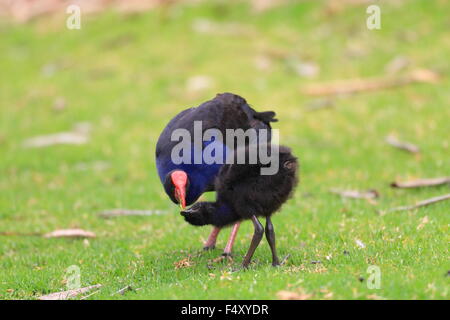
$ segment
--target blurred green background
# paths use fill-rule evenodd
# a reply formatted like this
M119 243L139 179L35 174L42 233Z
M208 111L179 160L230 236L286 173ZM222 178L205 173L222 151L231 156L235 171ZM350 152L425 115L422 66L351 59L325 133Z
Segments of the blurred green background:
M395 180L450 176L449 149L450 92L449 88L450 25L448 0L344 1L149 1L149 7L120 6L120 1L84 11L81 0L81 30L66 29L66 1L54 1L55 7L39 14L40 6L12 10L0 5L0 96L0 299L31 299L67 288L66 269L72 265L80 266L82 287L99 283L104 285L88 299L286 299L286 291L301 299L447 299L449 286L449 202L442 202L416 210L379 215L378 211L448 193L448 186L409 190L393 189L388 185ZM231 272L240 262L250 242L252 227L246 222L239 233L233 262L215 262L226 242L227 230L221 235L216 252L200 252L210 229L188 226L163 191L155 170L154 153L156 140L167 122L180 111L210 99L220 92L232 92L243 96L256 110L275 110L280 121L274 125L280 130L282 144L290 146L301 161L301 183L295 195L274 218L280 255L291 254L285 266L275 269L270 266L270 250L264 242L255 253L256 262L249 271ZM348 79L402 79L420 68L438 75L439 80L432 83L414 83L385 90L365 91L358 94L314 97L304 93L309 85L322 85ZM97 233L96 239L46 239L39 235L58 229L80 228ZM377 202L342 198L328 191L332 188L364 190L375 189L381 194ZM158 210L159 215L102 219L97 213L114 208ZM33 147L37 141L28 139L63 132L80 143ZM384 140L389 134L418 145L421 153L413 155L389 146ZM375 2L381 8L381 30L368 30L366 8ZM367 288L367 266L378 265L382 273L380 290ZM129 284L133 289L122 295L114 293ZM179 269L179 260L188 262Z

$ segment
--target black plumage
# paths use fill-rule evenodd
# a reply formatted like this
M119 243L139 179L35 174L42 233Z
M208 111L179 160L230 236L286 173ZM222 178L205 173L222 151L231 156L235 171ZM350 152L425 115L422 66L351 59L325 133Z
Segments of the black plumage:
M227 164L222 167L215 181L216 202L198 202L187 210L181 212L187 222L193 225L200 226L209 224L220 227L232 224L240 220L251 219L255 227L255 236L243 264L247 266L264 232L263 228L257 217L265 217L267 221L266 228L266 237L272 249L274 266L279 263L275 248L275 236L270 218L272 214L279 210L292 194L297 184L298 178L298 161L289 148L279 145L278 170L274 175L261 175L261 168L269 165L261 163L259 156L255 164L249 164L248 160L245 164ZM244 152L247 161L249 157L249 146L236 150L235 159L239 152Z
M160 179L164 186L166 192L173 202L179 203L179 199L174 196L174 187L170 176L173 171L182 171L186 173L188 181L188 187L185 191L186 195L186 204L189 205L195 202L204 192L214 190L214 180L220 169L221 164L207 164L202 162L201 164L186 163L174 164L171 158L171 154L172 150L179 141L172 141L171 136L174 130L179 129L185 129L189 131L193 139L194 135L194 121L202 121L202 128L203 132L212 128L220 130L225 138L227 129L241 129L246 130L252 128L257 130L262 129L268 130L268 142L271 138L271 122L275 122L275 112L271 111L262 112L258 112L251 108L245 99L235 94L229 93L223 93L197 107L190 108L181 112L172 119L167 125L159 137L156 148L156 164ZM205 141L204 146L209 143Z

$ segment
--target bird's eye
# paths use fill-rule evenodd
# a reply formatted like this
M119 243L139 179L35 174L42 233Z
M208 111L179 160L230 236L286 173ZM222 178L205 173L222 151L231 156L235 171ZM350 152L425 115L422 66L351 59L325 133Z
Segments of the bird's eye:
M289 170L291 170L295 168L295 162L293 161L286 161L283 163L283 167Z

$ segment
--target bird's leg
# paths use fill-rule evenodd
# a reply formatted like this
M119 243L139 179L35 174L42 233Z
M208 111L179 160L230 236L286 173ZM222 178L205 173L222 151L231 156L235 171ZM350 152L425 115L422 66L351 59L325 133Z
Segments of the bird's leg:
M216 248L215 247L216 242L219 232L220 234L221 228L217 227L216 227L214 227L207 240L204 245L204 250L208 250Z
M263 236L264 232L264 228L263 226L257 218L257 217L253 215L251 219L254 225L254 232L251 244L245 257L244 258L242 265L245 268L247 268L251 261L251 259Z
M272 255L272 265L275 266L279 266L280 264L277 254L275 242L275 234L273 225L269 216L266 219L266 225L265 232L266 238L268 242L271 249Z
M235 239L240 225L240 221L233 226L229 239L222 255L225 256L231 256L232 248L234 244Z

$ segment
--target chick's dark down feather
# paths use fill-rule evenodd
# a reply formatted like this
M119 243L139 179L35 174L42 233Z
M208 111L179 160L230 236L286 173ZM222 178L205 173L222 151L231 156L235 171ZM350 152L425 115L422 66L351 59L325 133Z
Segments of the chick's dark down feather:
M298 182L298 162L297 157L293 156L289 148L283 146L279 146L279 167L277 172L272 175L261 175L261 168L269 166L262 164L259 160L254 164L227 164L222 167L215 181L216 198L216 202L199 202L189 209L182 212L186 221L194 225L201 226L207 224L211 224L220 227L232 224L241 220L249 219L253 216L258 216L269 217L281 208L281 207L289 198L292 194ZM235 154L242 152L248 156L249 152L249 147L238 150Z

